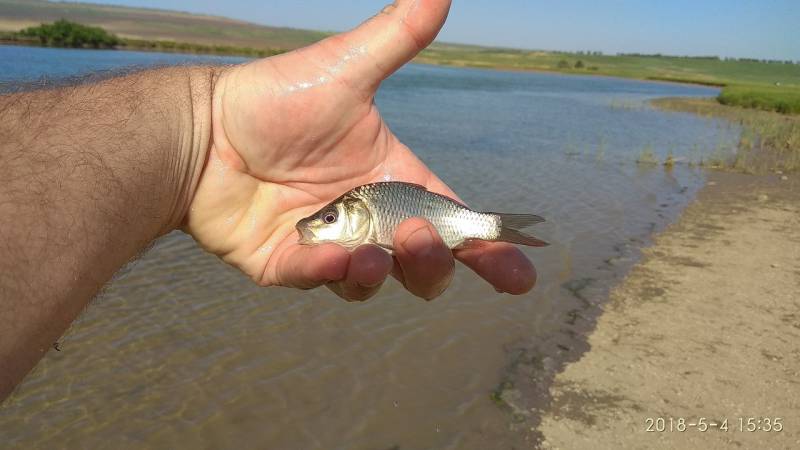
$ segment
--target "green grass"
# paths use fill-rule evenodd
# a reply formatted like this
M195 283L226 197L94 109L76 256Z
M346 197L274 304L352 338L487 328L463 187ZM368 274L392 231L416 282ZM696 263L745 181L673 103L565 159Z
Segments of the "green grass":
M261 58L276 55L286 51L282 49L257 49L249 47L240 47L224 45L209 45L169 41L152 41L133 39L123 39L117 48L121 49L150 51L206 54L229 55Z
M771 111L775 111L784 114L800 114L800 88L794 87L746 85L732 85L724 87L717 99L721 103L727 105Z
M709 158L701 162L702 165L751 173L763 173L773 171L800 171L800 116L780 114L776 112L722 105L712 99L686 98L664 98L651 101L655 107L666 110L693 113L704 117L724 119L740 125L742 131L734 153L730 156L720 149Z
M582 55L569 53L473 47L428 49L420 55L420 61L446 65L470 67L493 67L509 69L553 71L565 73L592 75L596 74L661 81L668 81L720 86L735 84L768 85L779 83L784 86L800 87L800 64L768 63L749 60L725 60L713 58L702 58L663 56L621 55ZM575 68L578 61L583 63L583 68Z

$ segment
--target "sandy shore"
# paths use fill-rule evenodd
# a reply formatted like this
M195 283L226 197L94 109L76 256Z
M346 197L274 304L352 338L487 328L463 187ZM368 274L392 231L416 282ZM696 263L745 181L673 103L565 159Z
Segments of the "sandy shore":
M800 448L800 183L796 175L785 181L778 176L759 177L712 172L710 182L677 223L662 233L622 284L615 289L589 340L590 350L556 377L550 388L551 404L543 413L538 430L543 448ZM726 419L728 431L719 430Z

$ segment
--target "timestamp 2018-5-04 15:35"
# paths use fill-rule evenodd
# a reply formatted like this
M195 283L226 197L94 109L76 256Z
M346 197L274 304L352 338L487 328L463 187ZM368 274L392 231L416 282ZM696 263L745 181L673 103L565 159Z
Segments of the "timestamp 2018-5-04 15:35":
M681 432L694 431L705 432L709 431L736 432L781 432L784 428L783 418L779 417L755 416L743 416L731 418L717 418L697 417L693 418L675 417L647 417L644 421L644 431L656 433L665 432Z

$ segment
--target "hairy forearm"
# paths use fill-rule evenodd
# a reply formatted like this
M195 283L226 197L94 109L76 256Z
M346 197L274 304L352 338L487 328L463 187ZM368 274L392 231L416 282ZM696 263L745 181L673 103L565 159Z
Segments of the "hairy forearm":
M143 72L86 85L0 96L0 401L4 398L52 345L111 276L154 239L180 225L186 213L206 157L210 132L210 105L214 68L174 68Z

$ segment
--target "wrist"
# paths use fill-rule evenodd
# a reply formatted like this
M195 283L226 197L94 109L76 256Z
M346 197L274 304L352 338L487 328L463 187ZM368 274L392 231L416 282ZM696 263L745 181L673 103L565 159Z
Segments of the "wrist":
M167 116L173 118L169 158L165 162L165 175L172 187L172 202L166 222L161 234L165 234L181 226L187 214L206 163L211 142L212 97L215 83L223 69L219 67L190 67L184 68L166 69L175 72L176 82L184 85L180 88L183 93L181 101L174 103L174 88L164 90L165 100L178 108L177 112L173 111Z

